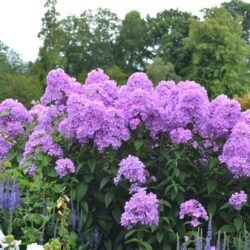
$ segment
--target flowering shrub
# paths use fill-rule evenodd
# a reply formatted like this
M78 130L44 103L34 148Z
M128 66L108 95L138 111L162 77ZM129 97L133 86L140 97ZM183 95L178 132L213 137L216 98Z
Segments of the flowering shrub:
M85 249L129 249L133 248L158 249L172 249L176 244L176 231L182 238L195 227L207 228L208 213L212 216L214 232L229 233L236 236L243 233L243 224L250 230L250 216L248 212L247 195L249 191L250 161L250 120L249 111L241 112L239 103L223 95L219 96L213 100L209 100L205 89L197 83L190 81L183 81L177 84L172 81L161 81L155 88L145 73L135 73L129 77L126 85L118 86L100 68L89 73L84 84L78 83L61 69L55 69L48 74L46 91L39 101L28 111L17 101L9 99L0 104L0 158L1 162L0 175L0 224L3 230L25 240L24 242L42 244L58 236L64 248L76 249L81 246ZM191 216L191 224L182 222L185 216ZM240 190L246 191L234 195L229 199L230 195ZM11 209L5 209L7 202Z

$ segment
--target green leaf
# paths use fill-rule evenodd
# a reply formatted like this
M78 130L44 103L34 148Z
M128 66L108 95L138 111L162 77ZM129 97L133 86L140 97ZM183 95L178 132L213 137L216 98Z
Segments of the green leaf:
M101 182L100 185L100 190L102 190L105 185L109 182L110 178L108 177L104 177Z
M145 247L145 250L153 250L153 249L149 243L143 241L139 241L139 244Z
M114 197L115 193L116 192L111 191L113 192L110 192L106 193L105 198L105 204L107 208L109 205L112 201Z
M114 210L113 208L112 215L113 217L118 224L119 224L120 220L121 213L120 209L116 208Z
M144 144L143 140L135 140L134 142L134 146L137 152L138 151L139 151L143 144Z
M94 159L89 159L88 161L88 165L91 172L92 174L94 172L96 165L96 160Z
M239 232L243 225L243 222L241 218L235 218L234 221L234 225L237 231L238 232Z
M156 237L159 243L161 243L161 242L163 239L163 234L159 232L157 232Z
M137 230L135 229L131 229L133 230L128 231L125 236L125 239L129 238L129 237L135 233L137 233Z
M81 201L81 203L80 203L82 208L83 208L86 213L88 213L89 209L88 204L86 201Z
M213 201L209 203L208 206L208 211L210 215L211 213L212 217L214 215L216 211L217 205L215 201Z
M225 225L220 228L220 232L222 233L226 232L227 233L234 233L235 232L235 228L233 226L229 225Z
M79 201L83 198L87 191L88 187L88 185L83 182L82 182L78 184L76 190L76 197L77 201Z
M213 180L209 180L211 181L208 181L207 186L208 193L209 195L215 190L217 186L217 182Z

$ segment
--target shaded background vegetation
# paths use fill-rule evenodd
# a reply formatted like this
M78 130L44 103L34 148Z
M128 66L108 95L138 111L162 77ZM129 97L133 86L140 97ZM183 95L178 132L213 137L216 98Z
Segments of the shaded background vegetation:
M32 99L38 99L44 89L46 76L51 69L61 67L70 75L76 77L78 81L83 82L87 72L94 68L102 68L119 84L123 84L126 80L128 75L136 71L145 71L156 85L159 80L173 80L177 82L183 79L195 80L207 89L210 97L214 97L222 93L232 96L238 96L245 108L249 107L250 67L250 4L239 0L233 0L222 4L220 8L203 9L204 16L202 20L192 14L173 9L161 11L154 17L143 18L138 11L132 11L126 14L124 19L120 20L116 14L107 9L100 9L83 11L80 16L69 16L61 19L56 7L57 0L46 0L44 7L46 11L42 21L42 29L37 36L44 41L36 61L25 63L17 53L0 41L0 101L10 97L20 100L28 107Z

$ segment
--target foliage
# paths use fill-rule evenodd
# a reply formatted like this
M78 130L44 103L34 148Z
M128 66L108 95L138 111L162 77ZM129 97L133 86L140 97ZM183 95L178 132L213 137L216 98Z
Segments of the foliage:
M158 55L162 58L165 63L169 62L173 64L176 72L179 75L186 77L186 73L185 70L190 61L190 53L184 48L183 39L188 36L189 30L189 18L198 18L188 13L177 10L171 9L169 10L165 10L157 14L155 18L147 17L147 20L149 28L149 35L151 43L150 43L153 49L153 54Z
M244 89L244 85L247 75L247 64L246 58L249 54L249 47L246 42L241 38L242 28L239 20L235 20L228 11L222 8L212 9L206 11L206 19L203 21L192 20L190 24L190 30L188 38L184 39L185 48L190 51L192 57L189 69L189 78L199 82L202 82L207 89L210 96L215 97L217 94L224 93L232 97L235 94L241 95Z
M146 21L142 19L140 13L137 11L132 11L127 13L122 23L119 34L117 38L116 51L116 61L117 65L124 69L126 73L132 73L132 72L145 69L145 60L151 55L148 49L149 43L149 38L147 34L147 26Z
M245 2L240 0L231 0L230 2L226 2L222 3L223 8L224 7L236 18L240 16L242 19L242 24L243 32L242 36L246 41L250 42L250 3Z
M1 92L0 93L0 100L2 101L8 98L12 98L18 100L23 103L26 107L31 107L31 101L34 100L39 99L42 94L42 86L39 80L34 77L30 76L13 74L7 74L4 79L0 81Z
M156 86L158 82L162 80L173 80L177 82L178 82L182 79L175 73L173 64L170 63L164 64L163 60L159 57L155 57L157 58L154 58L152 64L151 64L147 66L147 70L146 72L149 77L153 82Z

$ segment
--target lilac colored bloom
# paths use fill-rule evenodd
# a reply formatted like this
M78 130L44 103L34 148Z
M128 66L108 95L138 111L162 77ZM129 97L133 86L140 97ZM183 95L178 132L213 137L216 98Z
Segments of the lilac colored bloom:
M153 86L152 82L151 82L146 74L141 72L137 72L133 74L128 78L127 85L128 90L131 91L137 89L142 89L150 91L153 90Z
M158 94L159 95L162 106L166 107L165 106L170 104L171 100L171 94L174 89L176 89L176 85L174 81L160 81L156 87L155 90Z
M38 119L40 114L40 113L47 107L41 104L35 104L29 111L29 112L33 119L34 120Z
M232 195L229 200L229 202L236 210L240 211L243 205L243 203L246 203L247 201L247 194L243 191L239 191L241 192L237 192L233 194Z
M36 172L37 168L35 164L32 164L28 169L28 175L30 176L34 176Z
M47 86L44 94L41 98L41 103L44 105L52 104L56 104L58 106L62 105L66 105L67 100L70 93L76 93L74 92L82 93L82 87L80 83L75 82L75 79L72 78L67 75L63 70L59 68L60 69L51 70L48 75L47 78Z
M12 147L11 143L9 142L0 135L0 160L4 160L8 153Z
M117 185L121 180L123 178L131 183L136 184L139 186L145 184L148 176L149 176L148 172L149 171L145 170L145 166L137 157L129 155L128 157L122 160L119 164L119 169L117 175L114 179L114 183Z
M93 70L90 72L89 72L85 81L85 83L86 85L96 83L101 83L105 81L109 80L108 74L107 76L102 69L98 68L98 69Z
M71 138L78 139L80 143L84 144L88 142L89 140L93 140L99 151L103 151L107 147L111 146L116 149L120 147L123 140L127 141L130 137L129 131L126 125L124 115L119 109L111 107L107 107L100 101L93 101L86 99L86 96L82 95L71 94L69 98L67 105L68 117L63 120L59 125L59 129L62 134L67 137Z
M158 95L159 103L155 102L156 106L154 111L154 115L152 125L149 129L153 130L153 135L160 131L169 133L177 128L181 128L186 129L192 127L192 132L197 132L206 120L209 112L209 101L206 90L198 84L194 82L186 81L175 85L174 82L161 82L159 86L156 87L156 92Z
M60 159L56 161L56 164L55 169L57 173L60 177L61 178L65 176L69 173L75 173L75 168L74 164L70 159L66 158L62 159Z
M32 120L31 116L24 106L20 103L12 99L5 99L0 105L0 131L4 133L8 136L13 139L17 136L23 134L24 132L23 126L30 124Z
M36 124L35 130L44 130L48 132L54 132L54 131L57 126L58 117L64 114L59 110L56 106L52 105L48 107L44 107L44 108L40 110L37 121L37 126Z
M207 122L206 122L201 126L201 130L200 132L203 136L208 137L208 136L214 138L223 137L227 138L235 124L239 121L241 114L241 110L239 102L235 100L230 100L227 96L223 95L220 95L211 102L209 108L209 114L207 118Z
M61 157L63 156L63 152L59 145L54 142L52 136L45 131L43 130L38 130L36 131L35 131L30 135L28 140L25 146L25 150L23 154L23 162L25 162L29 156L30 155L34 154L36 149L39 148L41 152L46 153L52 156Z
M183 219L185 215L188 215L192 217L191 224L194 227L198 226L200 223L201 222L197 219L201 218L205 220L208 220L208 216L206 211L202 205L196 200L195 199L191 199L187 201L183 202L180 207L179 218L182 219Z
M126 121L129 126L132 130L135 130L139 124L142 124L147 125L154 116L156 109L158 101L157 96L154 91L149 91L142 89L138 88L131 92L129 89L124 90L124 91L118 100L116 104L116 107L121 110L124 114L126 118Z
M91 100L102 101L105 106L114 106L115 102L118 98L118 88L115 81L108 80L100 82L84 85L83 88L84 93L89 100Z
M186 143L192 139L192 132L188 129L178 128L173 130L172 130L170 134L171 140L177 143Z
M234 127L231 134L228 139L224 145L222 155L218 156L221 163L225 163L229 171L233 174L235 178L244 177L244 176L249 177L250 175L250 125L246 123L243 121L239 121Z
M121 216L121 225L126 228L130 229L135 225L138 223L144 225L148 225L150 226L159 224L158 205L159 202L155 194L151 193L147 194L145 189L141 187L130 199L130 200L125 203L124 211Z

